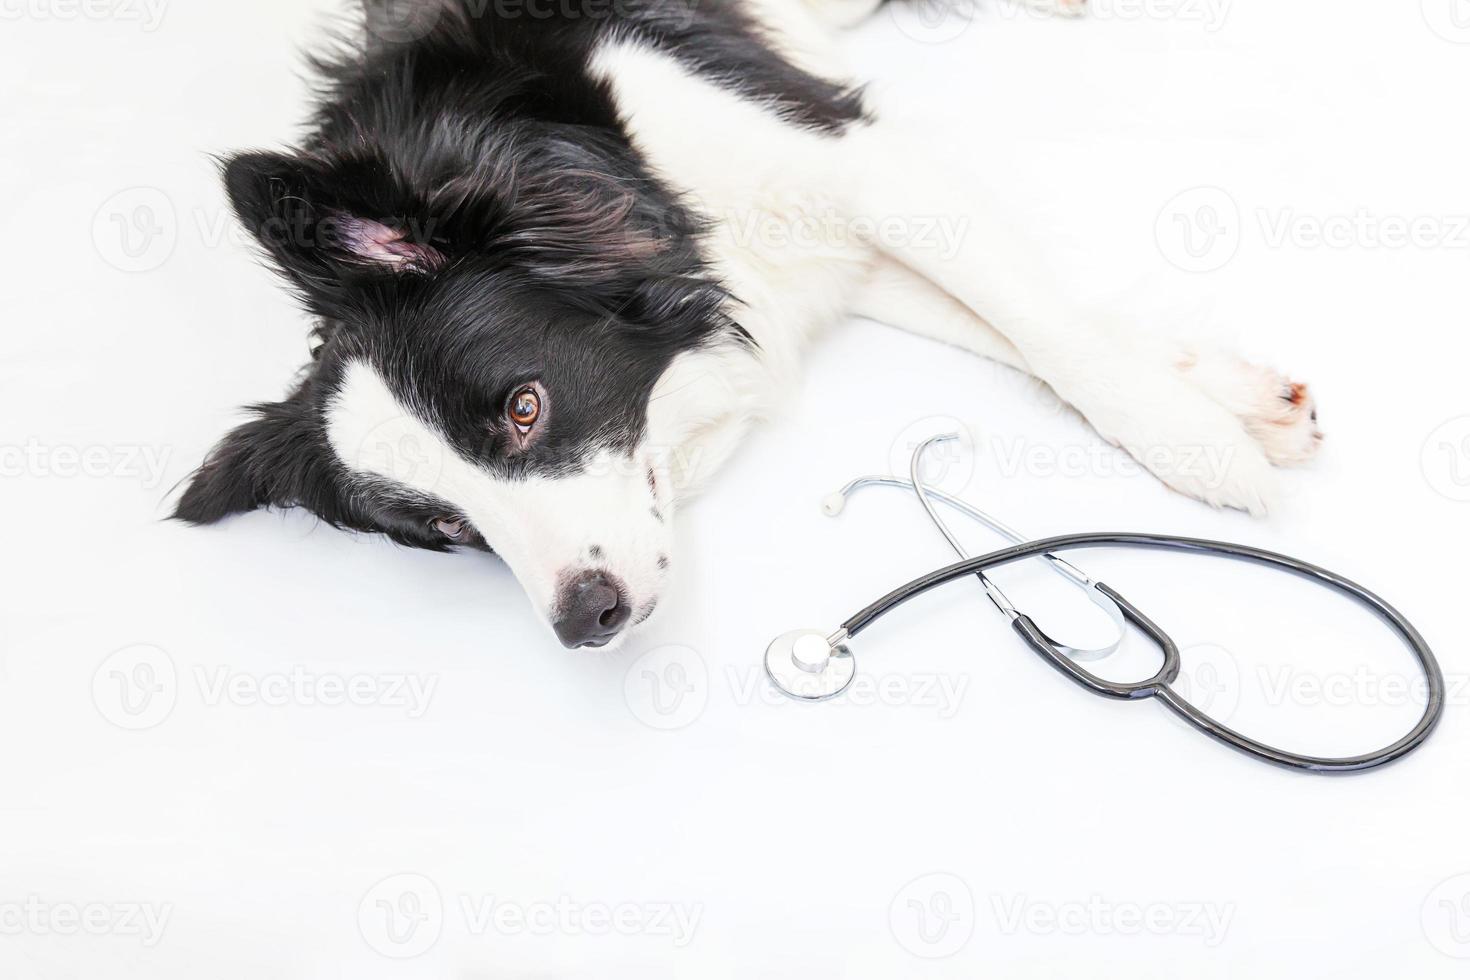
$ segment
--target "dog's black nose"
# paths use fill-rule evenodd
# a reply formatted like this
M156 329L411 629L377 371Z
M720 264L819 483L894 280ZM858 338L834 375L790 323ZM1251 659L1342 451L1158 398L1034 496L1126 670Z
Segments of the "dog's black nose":
M604 645L618 633L631 617L631 608L624 597L624 591L617 580L603 571L589 570L570 578L562 585L558 601L559 612L553 626L558 637L567 648Z

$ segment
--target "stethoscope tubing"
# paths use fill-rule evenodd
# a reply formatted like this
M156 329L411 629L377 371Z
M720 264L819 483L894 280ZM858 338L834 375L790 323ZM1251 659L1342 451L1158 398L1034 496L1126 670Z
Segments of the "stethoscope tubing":
M917 495L931 521L962 560L971 557L933 508L933 500L944 504L1016 544L1026 543L1028 538L992 515L967 502L922 483L915 469L910 480L875 475L856 478L828 498L823 508L831 516L836 516L854 491L867 487L886 487L904 490ZM1047 553L1037 556L1044 560L1052 571L1080 590L1117 627L1118 635L1112 642L1100 647L1076 647L1052 640L1072 660L1091 661L1109 657L1122 643L1126 627L1124 615L1118 605L1098 588L1084 572L1057 555ZM1022 615L1002 589L981 571L977 576L992 604L1012 622ZM926 441L915 453L915 462L926 445Z
M936 587L992 569L1053 552L1110 547L1167 550L1225 557L1283 570L1333 589L1372 611L1402 639L1415 656L1427 682L1427 697L1423 715L1409 733L1381 750L1345 757L1320 757L1289 752L1254 740L1220 723L1184 700L1169 684L1177 670L1177 649L1169 637L1109 588L1134 623L1165 650L1166 668L1148 682L1132 685L1110 685L1070 664L1024 615L1012 623L1029 644L1072 679L1100 694L1130 698L1157 697L1187 723L1225 744L1247 754L1284 767L1324 773L1357 772L1390 763L1415 750L1431 733L1444 713L1444 678L1437 661L1422 635L1397 609L1368 589L1332 571L1293 557L1238 543L1137 532L1091 532L1055 536L1027 542L948 565L908 582L856 613L841 625L848 637L853 637L905 602Z

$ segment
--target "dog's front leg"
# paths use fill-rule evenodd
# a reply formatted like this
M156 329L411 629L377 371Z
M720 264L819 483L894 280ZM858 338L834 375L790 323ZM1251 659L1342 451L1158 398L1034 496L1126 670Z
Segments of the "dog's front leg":
M848 137L864 165L852 188L854 212L889 233L877 236L877 247L947 291L1012 344L1026 367L1076 408L1104 438L1126 450L1171 487L1209 503L1263 513L1275 481L1268 456L1238 416L1189 380L1154 347L1067 303L1064 292L1049 274L1040 248L1030 240L1017 216L1007 213L1002 194L974 174L945 173L924 154L895 149L896 139L879 125ZM901 223L911 234L891 233Z

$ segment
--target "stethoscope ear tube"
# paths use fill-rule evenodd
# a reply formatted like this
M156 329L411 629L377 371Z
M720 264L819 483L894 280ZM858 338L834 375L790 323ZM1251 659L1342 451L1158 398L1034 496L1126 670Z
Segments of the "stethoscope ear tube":
M1407 734L1382 750L1346 757L1331 758L1303 755L1274 747L1235 732L1188 703L1171 685L1181 668L1175 641L1122 596L1099 582L1095 586L1119 606L1129 623L1160 647L1165 663L1152 678L1131 685L1102 680L1069 657L1023 613L1013 618L1013 628L1037 653L1080 686L1102 696L1134 700L1156 697L1187 723L1215 739L1253 757L1285 767L1322 773L1347 773L1372 769L1403 757L1423 743L1441 719L1444 705L1444 678L1436 659L1418 630L1392 606L1371 591L1331 571L1294 558L1247 545L1203 539L1130 532L1098 532L1057 536L1020 544L946 566L906 583L850 617L841 627L852 638L908 600L941 585L989 570L1052 552L1108 547L1181 551L1225 557L1287 571L1345 595L1374 612L1413 652L1426 681L1427 695L1423 716Z
M1017 633L1046 660L1075 682L1100 696L1129 700L1135 700L1154 696L1176 679L1181 667L1180 653L1174 640L1121 595L1101 582L1096 587L1116 603L1126 620L1155 643L1162 653L1162 663L1154 675L1143 681L1128 683L1109 681L1089 671L1059 647L1026 615L1019 616L1012 624Z

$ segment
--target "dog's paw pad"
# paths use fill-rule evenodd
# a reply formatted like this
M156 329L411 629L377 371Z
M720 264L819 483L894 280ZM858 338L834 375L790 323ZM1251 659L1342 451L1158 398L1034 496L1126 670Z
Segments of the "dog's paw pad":
M1293 465L1303 463L1312 458L1320 447L1323 437L1318 422L1318 412L1315 399L1306 384L1289 381L1265 369L1254 368L1271 379L1266 382L1275 398L1263 394L1255 408L1248 408L1240 415L1247 428L1261 443L1269 459L1276 465Z
M1202 352L1185 354L1177 361L1178 369L1214 400L1237 416L1250 434L1259 442L1271 463L1282 466L1304 463L1315 455L1322 441L1315 398L1307 384L1292 381L1275 371L1246 361L1233 355Z

